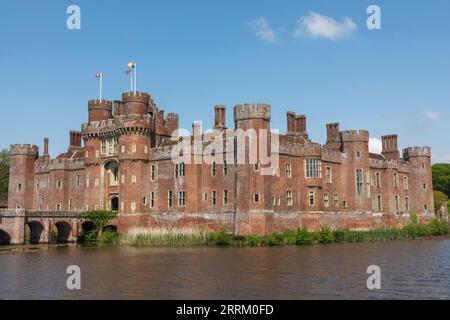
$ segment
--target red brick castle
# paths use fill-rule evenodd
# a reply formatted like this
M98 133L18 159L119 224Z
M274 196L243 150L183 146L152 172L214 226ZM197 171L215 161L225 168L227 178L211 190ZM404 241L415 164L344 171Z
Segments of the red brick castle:
M402 158L397 146L397 135L384 136L382 154L369 153L369 132L362 130L340 131L338 123L327 124L327 142L323 145L311 141L308 136L305 116L287 112L287 133L278 135L278 167L269 175L261 173L264 163L242 164L231 161L175 163L171 155L178 142L171 138L173 132L178 129L179 115L159 110L149 94L141 92L123 93L121 101L91 100L88 104L88 122L82 125L81 131L71 131L68 150L51 160L48 151L48 139L44 139L44 151L41 156L36 145L12 145L8 207L30 211L79 211L101 209L109 209L119 212L118 226L121 231L131 226L204 227L216 230L223 227L241 234L265 234L304 226L314 229L324 222L335 228L365 229L383 226L400 226L414 212L424 219L434 213L431 169L431 151L429 147L404 148ZM242 104L234 107L234 129L270 129L271 107L265 104ZM203 135L202 147L214 141L230 142L226 126L224 106L215 106L215 136ZM193 135L202 136L200 124L193 123ZM267 151L273 146L269 133ZM247 154L251 145L245 145L244 149ZM254 144L260 146L259 136Z

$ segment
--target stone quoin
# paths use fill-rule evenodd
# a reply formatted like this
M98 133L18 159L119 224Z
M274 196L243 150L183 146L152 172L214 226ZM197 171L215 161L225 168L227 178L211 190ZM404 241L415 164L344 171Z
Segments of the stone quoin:
M378 227L395 227L403 225L414 211L422 221L428 219L434 211L431 170L431 149L427 147L405 148L400 156L396 134L384 136L381 154L369 153L369 132L364 130L341 131L338 123L326 124L327 140L323 145L311 141L307 129L307 116L287 111L287 133L279 134L278 167L271 175L260 174L264 165L221 162L208 164L204 162L176 163L170 157L178 142L171 138L173 132L179 128L179 115L159 110L149 94L142 92L125 92L120 101L92 100L88 102L88 122L83 124L80 131L70 131L68 149L52 160L49 155L49 139L44 139L44 151L41 156L36 145L12 144L8 204L9 209L37 212L78 212L86 210L105 209L118 211L117 227L120 233L133 226L154 227L201 227L216 231L224 228L238 234L267 234L305 227L316 231L323 222L334 228L362 230ZM266 104L241 104L234 107L234 129L265 129L270 132L271 107ZM226 106L219 105L214 108L216 139L203 139L203 146L217 139L226 141ZM201 126L196 121L193 126L194 133L201 134ZM269 152L271 140L269 136L267 142Z

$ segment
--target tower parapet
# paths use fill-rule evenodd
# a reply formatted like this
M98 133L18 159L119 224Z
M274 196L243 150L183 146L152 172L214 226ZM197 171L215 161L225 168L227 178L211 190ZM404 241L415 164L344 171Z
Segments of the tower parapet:
M13 156L21 155L28 156L33 156L38 157L39 153L39 149L36 145L26 144L14 144L10 146L10 155Z
M271 109L270 105L266 104L255 104L247 103L245 104L239 104L234 107L234 117L235 121L243 120L256 119L270 120L271 116Z
M410 158L415 157L424 157L431 158L431 148L429 147L410 147L403 149L403 157L407 162Z
M152 101L150 95L144 92L126 92L122 94L123 110L123 114L126 115L136 114L139 115L147 115L148 110L149 101Z
M39 149L36 145L26 144L15 144L10 146L10 168L9 179L8 202L8 207L12 208L29 210L32 209L34 196L33 190L34 184L34 165L39 156Z
M105 100L101 100L101 101L97 99L95 100L89 100L88 102L89 122L106 120L112 118L112 101Z
M363 142L368 143L369 141L369 132L366 130L345 130L347 131L343 131L339 134L341 135L342 142L346 143L347 142Z

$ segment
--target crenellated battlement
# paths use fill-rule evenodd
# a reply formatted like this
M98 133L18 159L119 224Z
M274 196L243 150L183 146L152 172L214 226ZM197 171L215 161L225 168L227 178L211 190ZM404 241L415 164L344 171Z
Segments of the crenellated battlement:
M95 99L93 100L89 100L88 103L88 109L90 110L97 109L104 110L108 110L112 111L112 101L107 100L103 100Z
M39 152L39 148L35 145L27 144L14 144L10 146L10 155L12 156L19 155L23 155L38 156Z
M431 147L410 147L403 149L403 157L406 161L410 158L413 157L431 157Z
M247 103L245 104L239 104L234 107L234 117L235 121L241 120L254 119L259 119L270 120L271 116L271 106L267 104L261 104L263 103L257 104Z
M167 114L167 115L164 119L164 126L170 128L177 127L178 125L179 117L180 116L176 113L171 112Z
M53 159L46 163L42 163L36 162L35 165L35 173L39 174L40 173L47 173L51 171L60 170L65 170L70 171L77 170L81 170L85 168L85 165L83 160L75 159Z
M364 142L368 143L369 141L369 132L366 130L345 130L347 131L342 131L340 134L343 142Z
M122 95L122 100L124 103L131 102L138 102L147 103L145 104L152 102L153 104L153 101L148 93L144 92L135 92L137 93L131 92L124 92Z

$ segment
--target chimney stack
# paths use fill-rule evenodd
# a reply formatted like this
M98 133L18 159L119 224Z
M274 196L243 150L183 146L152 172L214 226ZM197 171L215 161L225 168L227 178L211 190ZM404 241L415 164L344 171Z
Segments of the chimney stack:
M215 124L214 129L224 129L226 128L225 124L226 120L225 115L226 111L226 107L222 105L216 105L215 108Z
M289 111L286 113L287 121L287 131L292 133L295 132L296 132L296 114L293 112Z
M202 122L198 121L194 121L192 124L192 128L193 136L196 137L201 137L202 133Z
M43 157L49 157L49 138L45 137L47 138L44 138L44 152Z
M382 136L382 154L386 159L391 160L399 160L400 158L400 154L398 148L398 137L395 133L395 135L390 135Z
M307 136L307 130L306 115L301 115L296 117L296 130L299 134L303 136Z
M81 149L81 139L82 135L81 132L75 131L70 131L70 136L69 151L72 152L75 150L77 150Z

